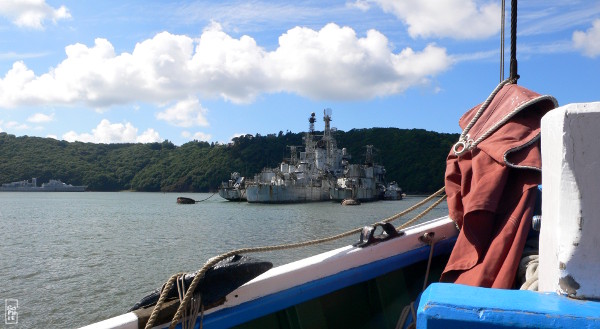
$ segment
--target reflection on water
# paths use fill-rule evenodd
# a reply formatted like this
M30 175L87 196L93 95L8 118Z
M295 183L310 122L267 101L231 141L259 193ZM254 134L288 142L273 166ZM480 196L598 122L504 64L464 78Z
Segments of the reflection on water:
M196 205L180 205L175 202L178 196L186 196L200 201L211 194L117 193L30 193L0 192L0 228L4 238L0 240L0 252L2 256L0 297L19 299L19 328L59 327L78 327L121 314L147 293L162 284L171 274L182 271L196 271L210 257L238 248L292 243L330 236L379 221L395 214L423 199L422 197L408 197L401 201L383 201L363 204L359 206L343 206L332 202L286 205L269 205L228 202L216 196ZM356 242L358 235L343 240L305 248L251 255L280 265L308 256ZM421 221L437 218L447 214L447 208L444 202ZM416 213L394 222L396 226L416 215Z

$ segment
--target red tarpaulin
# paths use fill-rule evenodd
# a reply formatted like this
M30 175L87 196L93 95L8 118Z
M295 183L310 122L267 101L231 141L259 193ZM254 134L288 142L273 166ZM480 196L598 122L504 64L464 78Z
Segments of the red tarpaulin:
M541 183L540 120L545 113L557 106L556 100L550 96L543 96L515 84L507 84L502 87L482 114L468 131L470 140L477 141L482 135L492 133L472 149L457 157L452 149L448 157L445 178L445 187L450 216L460 229L456 244L441 278L442 282L452 282L476 286L500 288L512 288L515 276L530 226L537 185ZM481 106L476 106L463 115L458 123L464 130Z

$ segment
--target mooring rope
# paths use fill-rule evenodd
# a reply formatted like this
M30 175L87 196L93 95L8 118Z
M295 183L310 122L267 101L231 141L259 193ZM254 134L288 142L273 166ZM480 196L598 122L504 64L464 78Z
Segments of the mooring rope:
M155 306L146 324L145 328L148 329L152 328L153 325L166 298L168 293L179 276L187 274L184 272L180 272L171 276L167 282L163 286L160 297Z
M192 299L188 315L188 309L184 310L182 325L181 324L182 329L193 329L195 325L198 314L203 311L201 298L201 294L196 294ZM181 302L187 290L185 286L185 276L181 276L176 280L177 284L178 297Z
M421 241L427 243L430 247L429 257L428 258L426 271L425 272L423 286L421 291L423 291L427 288L430 271L434 253L434 248L437 241L434 238L434 232L428 232L419 238ZM408 318L409 311L413 312L412 313L412 321L407 328L410 329L414 329L416 326L416 317L414 309L415 300L408 305L404 307L395 328L398 329L404 328ZM439 200L423 212L428 211L430 207L431 209L446 198L446 194L444 197Z
M219 192L216 192L214 193L208 197L202 200L195 200L196 203L202 202L207 200L214 196L214 195L218 193Z
M169 329L173 329L177 325L192 297L193 293L201 279L208 270L219 262L235 255L241 254L276 251L304 247L312 245L324 243L344 238L362 231L363 226L337 235L303 242L271 246L251 247L236 249L209 259L196 274L185 294L170 324ZM185 273L177 273L170 278L161 292L159 300L155 306L145 328L148 329L152 328L162 305L170 288L178 276L185 275ZM443 187L435 193L414 205L399 213L383 220L380 222L390 222L420 207L444 192L445 188ZM396 230L400 230L410 225L425 215L446 198L445 195L414 218L396 228Z

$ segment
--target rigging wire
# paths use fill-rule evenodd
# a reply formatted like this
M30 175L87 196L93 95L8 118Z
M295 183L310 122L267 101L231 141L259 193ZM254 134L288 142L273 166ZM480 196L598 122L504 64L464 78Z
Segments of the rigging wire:
M517 41L517 0L511 0L511 43L510 66L510 78L515 84L519 77L517 70L518 67L516 55Z
M500 54L500 82L504 81L504 63L505 55L504 57L505 41L505 0L502 0L501 5L501 33Z

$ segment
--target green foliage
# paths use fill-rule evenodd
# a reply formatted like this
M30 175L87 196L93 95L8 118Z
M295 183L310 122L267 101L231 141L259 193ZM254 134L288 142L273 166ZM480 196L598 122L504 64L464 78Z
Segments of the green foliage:
M194 141L177 147L170 142L139 144L100 144L58 141L50 138L28 137L18 137L5 133L0 133L0 183L31 179L36 176L39 183L55 178L74 185L87 185L89 190L98 191L132 190L137 191L182 191L197 192L216 191L221 182L228 179L231 172L236 171L251 178L263 168L277 166L284 157L289 157L289 146L301 146L303 133L280 132L279 134L259 135L246 135L234 138L229 145ZM416 129L411 130L392 128L373 128L369 129L354 129L347 132L337 131L335 135L339 147L346 147L353 157L352 163L364 162L365 144L374 145L376 162L385 166L388 181L396 180L407 193L428 193L439 189L444 183L445 160L451 146L458 138L458 134L443 134Z

